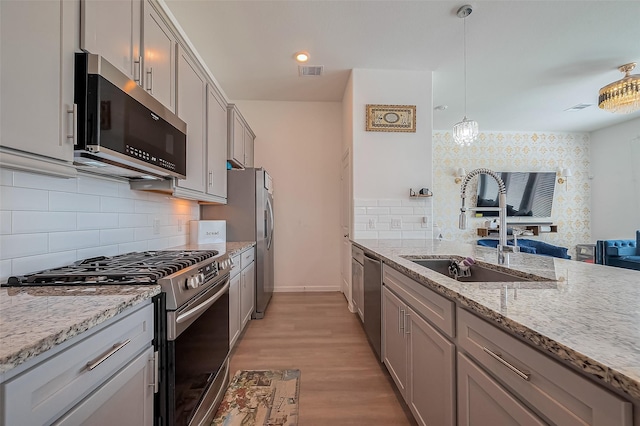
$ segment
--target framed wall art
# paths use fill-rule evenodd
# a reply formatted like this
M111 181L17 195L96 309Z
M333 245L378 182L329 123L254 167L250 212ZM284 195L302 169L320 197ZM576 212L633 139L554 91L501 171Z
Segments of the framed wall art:
M366 104L366 131L399 132L416 132L416 105L382 105Z

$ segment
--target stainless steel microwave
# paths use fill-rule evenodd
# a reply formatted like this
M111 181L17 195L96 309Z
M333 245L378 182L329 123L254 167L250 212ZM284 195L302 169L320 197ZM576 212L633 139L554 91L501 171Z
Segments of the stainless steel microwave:
M101 56L87 53L75 53L75 74L74 97L77 108L77 137L74 162L78 168L100 174L133 179L151 179L186 178L186 124L168 109Z

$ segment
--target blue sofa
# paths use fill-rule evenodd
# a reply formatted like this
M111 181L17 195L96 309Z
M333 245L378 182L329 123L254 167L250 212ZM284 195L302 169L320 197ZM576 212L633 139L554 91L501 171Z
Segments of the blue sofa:
M636 233L636 239L597 240L596 244L596 263L629 269L640 270L640 229Z
M567 254L568 248L557 246L541 241L528 239L519 239L517 240L521 252L561 258L567 259L571 259L571 256ZM489 247L497 247L499 241L495 239L481 239L477 241L478 245ZM513 241L509 240L506 244L513 245Z

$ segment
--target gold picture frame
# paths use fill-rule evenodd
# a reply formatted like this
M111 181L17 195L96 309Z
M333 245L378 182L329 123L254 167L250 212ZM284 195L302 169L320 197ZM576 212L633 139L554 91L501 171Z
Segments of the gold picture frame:
M366 131L395 132L416 132L416 105L384 105L366 104Z

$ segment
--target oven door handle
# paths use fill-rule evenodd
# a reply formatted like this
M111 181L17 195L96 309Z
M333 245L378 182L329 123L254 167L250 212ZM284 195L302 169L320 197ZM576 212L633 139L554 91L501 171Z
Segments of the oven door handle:
M230 285L228 278L227 281L223 288L214 295L205 301L199 304L195 307L185 312L180 314L176 319L176 323L179 324L188 320L194 316L199 314L203 311L207 309L213 304L228 290Z

